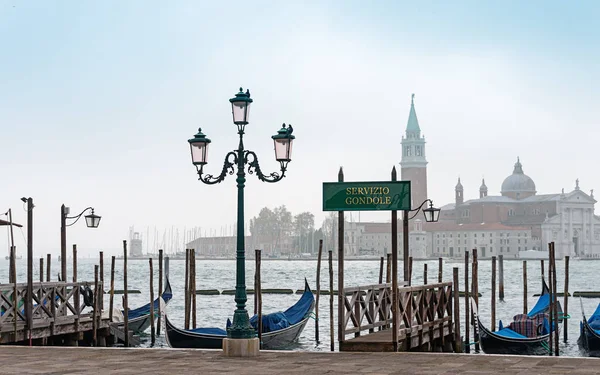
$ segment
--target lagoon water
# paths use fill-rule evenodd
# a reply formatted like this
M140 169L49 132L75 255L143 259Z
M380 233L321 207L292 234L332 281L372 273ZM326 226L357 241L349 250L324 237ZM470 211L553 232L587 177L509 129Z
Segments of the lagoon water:
M303 289L305 277L314 291L316 287L316 260L262 260L262 288L276 288ZM496 317L508 325L514 315L523 312L522 261L504 261L505 300L497 303ZM197 289L235 289L235 260L196 260ZM234 297L229 295L207 296L197 295L197 317L198 327L224 327L228 317L232 316L235 306ZM315 320L310 320L293 350L329 351L329 296L323 294L320 299L320 344L315 343ZM170 260L170 280L174 295L167 309L169 319L182 328L184 317L184 290L185 262L181 260ZM571 260L570 267L569 292L580 291L600 290L600 284L596 274L600 261L589 261ZM147 260L129 260L128 275L129 289L139 289L142 293L129 295L129 308L134 308L149 302L149 264ZM360 260L345 262L345 287L378 283L379 261ZM568 325L568 342L564 344L561 337L561 355L572 356L581 356L577 343L581 313L580 298L570 297L568 304L568 312L571 316ZM480 316L486 327L490 325L490 300L491 260L479 261L479 268ZM541 291L540 260L529 260L528 265L528 308L533 307L537 298L532 295ZM299 295L286 295L264 294L263 299L263 314L285 309L295 303ZM428 279L430 283L437 280L438 260L425 261L415 261L413 265L413 285L420 285L423 281L423 264L428 263ZM94 265L98 259L80 259L78 265L78 279L94 281ZM464 290L464 261L456 260L456 262L446 261L443 271L443 281L452 281L452 267L459 267L460 290ZM117 269L115 273L115 289L123 289L123 261L117 260ZM329 289L328 265L326 256L322 263L321 276L321 289ZM560 259L557 263L558 291L564 291L564 261ZM246 279L247 287L252 288L254 277L254 260L247 260ZM584 298L582 302L588 317L594 311L600 299ZM8 282L8 261L2 260L0 264L0 280ZM105 291L110 287L110 257L105 257ZM26 281L25 269L26 263L24 259L17 262L19 282ZM54 281L61 267L54 257L52 267ZM156 260L154 266L155 271L154 286L156 294L158 287L158 268ZM248 295L247 307L251 315L253 311L253 295ZM34 280L39 280L39 259L34 264ZM461 329L464 333L464 306L461 298ZM334 258L334 289L337 289L337 263ZM157 340L157 346L167 346L163 333ZM121 307L121 295L115 295L115 305ZM149 346L149 337L141 337L145 346ZM337 297L334 297L334 313L337 314ZM398 268L401 274L403 269L401 261ZM72 272L69 266L69 279ZM105 300L108 307L108 294ZM562 296L559 301L564 305Z

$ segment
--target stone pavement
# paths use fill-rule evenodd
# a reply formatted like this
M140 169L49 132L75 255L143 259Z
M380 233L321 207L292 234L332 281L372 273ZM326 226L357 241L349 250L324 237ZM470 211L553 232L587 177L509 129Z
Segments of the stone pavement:
M315 374L509 374L513 375L556 374L600 374L600 360L593 358L503 356L428 353L381 353L277 352L261 352L260 357L249 359L225 358L220 350L134 349L114 348L30 347L2 346L0 350L0 374L169 374L180 375L203 374L294 374L310 375Z

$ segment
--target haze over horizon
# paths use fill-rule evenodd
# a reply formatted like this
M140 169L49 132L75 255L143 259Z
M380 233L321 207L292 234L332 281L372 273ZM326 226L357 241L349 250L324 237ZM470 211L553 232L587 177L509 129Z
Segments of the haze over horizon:
M12 207L15 222L26 224L20 197L34 198L34 250L37 255L60 252L60 204L70 206L72 215L91 205L102 218L99 229L88 229L81 222L67 229L68 248L76 242L83 257L103 249L107 255L118 254L132 224L143 233L145 228L198 227L216 230L234 223L237 203L234 175L214 187L198 182L187 142L200 126L211 141L207 173L220 173L225 154L238 145L229 102L240 86L250 89L254 101L244 144L257 153L263 172L277 171L271 138L284 122L294 125L295 145L285 180L267 185L249 174L245 192L247 222L263 208L285 205L294 214L310 210L318 228L327 213L322 212L321 190L323 181L336 181L339 167L343 165L346 181L387 180L401 158L400 142L408 119L412 92L421 129L426 139L429 197L439 206L453 202L455 182L460 175L467 199L476 198L483 176L491 195L499 195L500 186L519 156L525 173L535 181L538 194L573 190L577 177L584 192L600 188L600 176L596 170L600 109L600 32L597 25L600 4L591 0L566 4L559 1L503 2L496 5L464 0L449 4L434 2L380 1L369 4L357 1L289 2L264 1L224 3L181 1L167 4L159 1L47 2L0 0L0 119L3 149L0 165L4 181L0 188L0 214ZM389 213L364 213L362 221L389 220ZM24 237L16 231L17 248L25 249ZM0 227L0 243L7 243L8 232Z

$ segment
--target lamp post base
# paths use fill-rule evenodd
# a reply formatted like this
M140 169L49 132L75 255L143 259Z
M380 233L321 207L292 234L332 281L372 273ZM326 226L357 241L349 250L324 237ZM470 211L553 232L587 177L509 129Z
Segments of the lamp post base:
M255 337L256 338L244 339L239 339L223 338L223 352L226 357L254 357L258 356L260 344L259 339Z

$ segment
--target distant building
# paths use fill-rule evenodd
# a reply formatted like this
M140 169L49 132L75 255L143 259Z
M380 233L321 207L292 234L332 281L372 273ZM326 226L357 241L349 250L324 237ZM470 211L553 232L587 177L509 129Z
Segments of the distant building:
M576 181L574 191L560 193L537 195L536 186L533 180L524 173L521 161L517 159L512 174L506 177L501 187L501 196L489 196L484 180L479 189L479 199L475 199L464 201L463 187L459 179L455 189L455 203L443 206L438 224L427 224L426 229L431 232L448 223L459 224L473 224L478 225L501 224L505 233L510 230L521 232L525 228L531 233L527 243L522 240L515 244L517 252L512 253L516 257L519 250L546 250L548 243L554 241L558 258L567 255L586 258L600 256L600 219L594 215L595 201L592 190L589 195L582 191L579 186L579 180ZM497 255L500 249L496 246L495 251L486 253Z

